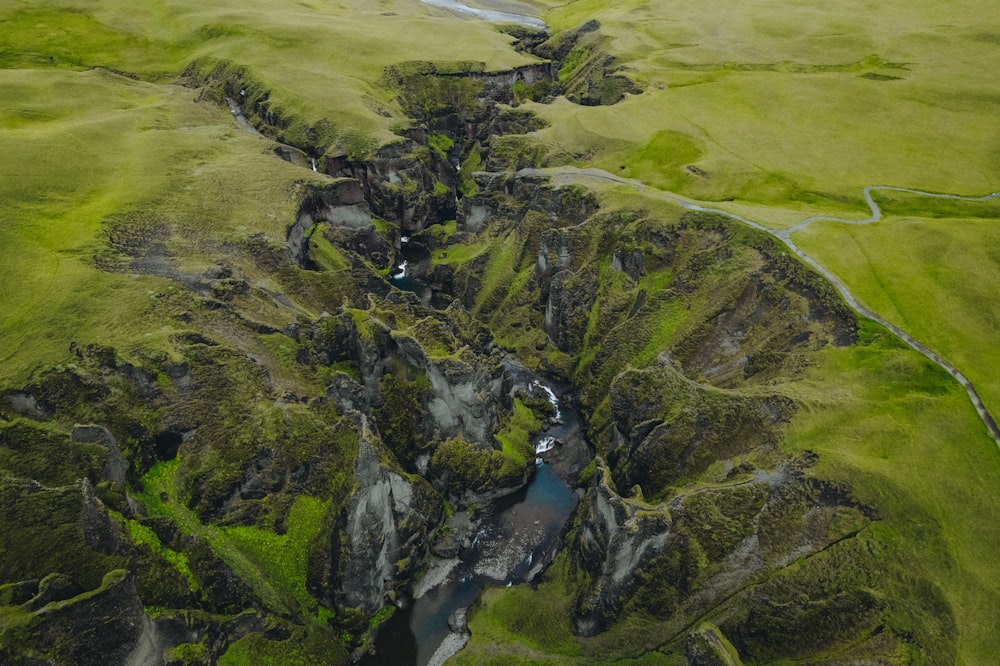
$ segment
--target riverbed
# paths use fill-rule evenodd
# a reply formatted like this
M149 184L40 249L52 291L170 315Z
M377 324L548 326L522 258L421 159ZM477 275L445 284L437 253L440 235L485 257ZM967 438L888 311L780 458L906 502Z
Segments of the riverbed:
M557 472L567 468L546 463L547 456L557 457L564 447L585 446L580 435L578 414L558 400L555 387L527 373L523 369L514 379L529 392L549 397L557 415L553 423L535 439L537 455L533 476L523 489L484 508L476 518L470 547L463 550L460 558L432 560L423 578L414 589L414 602L398 612L380 629L373 652L360 662L366 666L423 666L440 664L463 647L469 636L464 623L465 612L487 585L509 586L534 581L557 552L561 534L578 501L577 495ZM460 523L469 519L463 513L452 519Z
M425 4L450 10L458 14L498 23L512 23L547 32L548 26L539 18L511 10L529 11L530 7L519 3L509 2L487 1L479 2L484 8L475 7L453 0L419 0Z

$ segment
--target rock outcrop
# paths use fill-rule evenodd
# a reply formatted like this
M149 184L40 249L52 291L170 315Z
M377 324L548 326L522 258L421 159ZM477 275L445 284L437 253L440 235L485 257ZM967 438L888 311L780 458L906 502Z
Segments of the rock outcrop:
M426 481L406 477L387 468L380 459L379 447L367 425L362 423L362 436L354 471L356 488L346 511L340 539L342 544L340 565L342 586L336 597L338 607L356 609L367 615L373 614L394 598L397 587L405 585L416 570L429 545L429 533L439 523L442 511L439 499Z
M0 660L13 666L46 663L102 666L106 664L124 664L139 642L145 616L142 602L137 593L133 576L123 570L114 570L105 575L101 585L93 590L76 594L53 594L45 584L52 577L44 579L37 598L17 609L5 609L20 614L20 631L30 636L24 641L8 623L5 633L0 634Z
M669 512L649 509L622 497L613 489L608 468L599 458L591 487L577 514L580 523L570 547L576 565L592 578L592 582L578 597L574 611L574 629L580 635L591 636L607 629L621 613L624 600L633 594L643 578L639 575L664 548L671 528L672 521Z

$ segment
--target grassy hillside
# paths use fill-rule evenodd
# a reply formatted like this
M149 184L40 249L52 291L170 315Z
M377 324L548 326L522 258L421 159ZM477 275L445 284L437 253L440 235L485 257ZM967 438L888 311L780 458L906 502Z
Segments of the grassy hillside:
M242 70L286 123L286 140L366 157L412 124L382 77L385 67L408 61L475 62L494 70L535 62L494 26L410 1L58 0L0 6L0 392L26 387L66 399L45 427L65 440L76 423L107 421L129 459L128 490L146 506L147 518L115 518L186 596L237 613L251 604L303 626L316 651L360 646L378 620L330 609L347 548L337 530L354 488L359 427L346 420L337 399L382 418L381 436L424 452L422 423L390 419L421 407L419 391L401 408L388 398L419 382L379 381L388 355L416 352L442 364L500 346L576 385L599 454L611 453L614 383L674 355L686 390L670 417L693 432L717 428L690 416L691 405L707 405L740 426L742 405L781 396L795 413L744 451L618 490L645 515L677 509L670 502L729 485L733 466L772 472L777 461L817 457L808 478L843 485L876 517L850 537L836 575L878 570L870 592L894 637L912 632L967 664L987 663L1000 649L992 617L1000 604L1000 528L990 519L1000 481L1000 456L958 383L875 325L836 329L843 305L829 287L803 297L801 268L762 234L705 217L687 221L674 204L614 184L560 177L599 193L600 215L582 189L563 190L552 214L498 190L478 202L500 212L475 234L453 220L422 232L431 268L464 288L449 295L467 306L431 315L398 294L375 298L400 230L377 218L368 237L338 232L305 240L320 271L304 271L289 259L286 235L307 190L334 180L277 158L271 141L241 128L219 100L187 85L219 65ZM470 4L542 13L558 40L593 18L601 23L564 55L559 81L570 87L591 64L618 69L642 90L611 106L584 106L561 98L521 104L548 122L546 129L500 139L438 134L399 161L442 160L455 145L464 151L462 184L472 196L475 165L530 162L592 166L784 229L815 213L864 218L863 186L879 184L979 195L1000 188L997 112L1000 107L1000 29L982 24L990 3L816 3L714 0L704 3L522 0ZM995 415L1000 409L998 203L949 203L908 194L881 195L887 219L864 227L817 221L792 239L842 280L865 304L947 358L972 380ZM574 637L569 616L582 585L562 556L538 589L489 590L472 619L473 642L458 662L592 663L598 659L670 664L690 628L711 636L747 599L683 626L633 605L606 634ZM516 400L495 434L515 477L530 465L526 440L541 424ZM539 283L541 253L571 274L560 279L563 339L551 338ZM44 469L19 438L30 417L4 415L4 470ZM254 633L226 655L236 663L263 649L279 663L284 645ZM809 557L789 561L788 571L837 587ZM937 654L909 654L900 638L885 661L948 661ZM863 655L882 629L865 630L862 646L819 656L836 660ZM128 511L121 482L98 489L115 512ZM386 187L413 196L418 183L394 171ZM224 579L233 585L213 596L197 586ZM406 477L441 502L431 485L407 468ZM75 471L58 466L58 484L73 482ZM471 107L481 87L469 86L462 103ZM452 200L445 180L433 180L439 196ZM98 484L100 464L79 472ZM386 447L386 469L403 469ZM379 372L364 378L363 357ZM464 454L480 451L453 438Z
M162 0L137 5L123 1L59 0L25 5L11 3L0 10L5 29L0 39L1 66L25 68L54 67L80 69L98 66L124 71L154 81L172 80L194 60L231 60L249 68L288 115L311 124L328 117L342 136L359 133L379 142L392 138L388 130L401 120L389 94L377 84L385 66L407 60L464 61L484 62L489 68L504 68L533 61L509 49L510 38L481 22L460 20L446 11L433 9L414 1L400 0L334 2L330 0L302 3L255 1L201 2Z
M983 3L886 2L873 7L861 2L818 5L794 1L737 3L725 0L694 4L639 1L612 4L582 0L545 13L556 29L566 29L597 18L609 50L646 91L616 107L575 109L562 104L537 110L560 121L541 134L556 148L565 148L586 162L699 198L748 200L777 206L821 202L828 207L860 200L861 186L878 183L951 191L976 192L994 187L999 164L992 148L998 133L991 120L1000 86L989 74L1000 62L995 36L981 24ZM695 165L703 175L684 169Z
M0 69L0 147L5 157L0 166L0 272L5 287L0 294L0 345L4 350L0 371L5 382L23 381L31 368L63 361L71 344L105 343L127 349L134 345L156 346L172 332L157 325L159 293L178 289L173 283L137 270L124 274L97 270L95 258L117 222L131 220L173 236L163 251L181 258L173 270L199 272L213 261L200 255L199 240L236 241L260 232L281 243L289 216L294 215L296 181L308 180L314 175L275 158L269 151L269 142L238 129L227 112L215 106L195 104L191 90L136 81L101 70L76 71Z
M995 205L981 204L934 211L913 195L903 201L884 204L890 215L878 223L861 227L831 223L819 223L795 234L795 239L805 251L835 271L866 304L961 368L981 393L984 402L994 415L1000 407L1000 359L995 342L1000 326L997 316L995 283L1000 276L1000 234ZM893 214L894 209L908 202L914 213Z

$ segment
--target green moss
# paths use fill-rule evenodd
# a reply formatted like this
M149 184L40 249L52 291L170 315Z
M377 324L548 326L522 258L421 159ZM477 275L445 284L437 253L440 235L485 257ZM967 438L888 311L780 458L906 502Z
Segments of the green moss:
M210 653L208 648L204 641L199 643L185 643L171 648L166 652L171 663L176 663L185 666L192 666L210 663Z
M412 462L428 445L424 435L423 416L428 393L431 386L426 374L400 361L394 361L387 369L379 385L381 404L372 411L383 440L401 460Z
M220 666L247 666L259 664L269 666L310 666L319 663L341 666L349 663L347 652L331 633L311 628L294 630L291 637L285 640L272 640L259 633L253 633L232 643L226 651L219 659Z
M188 555L163 546L159 538L153 530L135 520L127 519L121 519L131 539L136 545L148 547L153 553L162 558L187 580L190 590L194 592L198 592L199 584L189 566ZM145 572L140 572L141 577ZM152 575L157 575L154 571Z
M349 264L342 254L323 234L321 225L314 225L306 235L308 239L308 257L324 270L336 272L345 270L349 268Z
M65 574L85 589L97 588L106 572L124 565L124 557L100 553L88 546L84 530L87 517L80 485L74 484L57 488L29 487L27 481L0 480L0 550L4 555L0 560L0 581L15 581L40 579L54 572Z
M454 146L454 140L446 134L437 133L433 133L428 136L428 144L431 149L438 153L441 158L446 159L448 158L448 154Z
M302 613L313 617L322 624L331 616L330 611L321 607L306 589L306 574L308 553L313 540L320 536L329 505L315 498L300 495L294 502L288 517L286 533L280 535L269 531L251 527L230 527L220 529L221 534L249 557L271 584L275 585L283 594L288 596L286 603L297 605Z
M107 453L106 447L101 444L85 444L74 442L66 435L24 420L17 420L7 423L0 423L0 469L6 470L9 475L18 478L33 479L48 486L68 485L80 478L88 478L93 484L98 481Z
M430 462L430 471L433 476L445 479L449 493L455 496L460 496L466 491L481 492L493 489L501 478L501 471L507 463L507 459L502 452L473 445L461 438L457 437L443 442L436 447Z
M496 435L496 439L501 443L504 460L503 471L509 473L516 473L524 469L528 462L533 459L533 449L530 442L531 437L541 431L541 422L535 414L518 396L514 401L514 408L510 418L502 429Z
M473 146L462 161L458 174L459 178L458 190L461 196L474 196L478 191L478 185L475 181L472 174L482 169L482 158L477 148Z

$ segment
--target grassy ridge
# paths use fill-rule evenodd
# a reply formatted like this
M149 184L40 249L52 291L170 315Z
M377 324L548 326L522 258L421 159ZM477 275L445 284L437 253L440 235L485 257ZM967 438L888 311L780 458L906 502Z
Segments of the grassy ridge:
M154 80L175 77L194 59L229 59L251 68L289 116L305 117L311 124L326 116L344 132L360 132L384 141L392 137L388 128L402 120L393 114L390 96L377 84L385 66L412 58L442 61L478 60L498 69L531 61L508 47L510 39L483 22L457 20L453 14L408 0L379 2L317 0L306 3L225 0L208 4L189 0L156 0L137 6L124 0L54 0L25 9L12 6L0 10L0 18L10 27L0 39L0 64L19 67L52 66L78 68L101 66L129 72Z
M872 331L870 339L862 347L824 350L819 364L789 390L806 405L789 426L783 446L790 450L810 450L820 454L817 475L850 481L861 500L876 506L884 513L885 539L899 548L912 571L925 571L947 596L959 626L959 663L987 663L998 648L990 610L1000 604L1000 578L992 555L1000 545L1000 530L994 521L982 519L992 514L995 490L1000 480L1000 454L981 426L963 390L941 370L885 333Z

